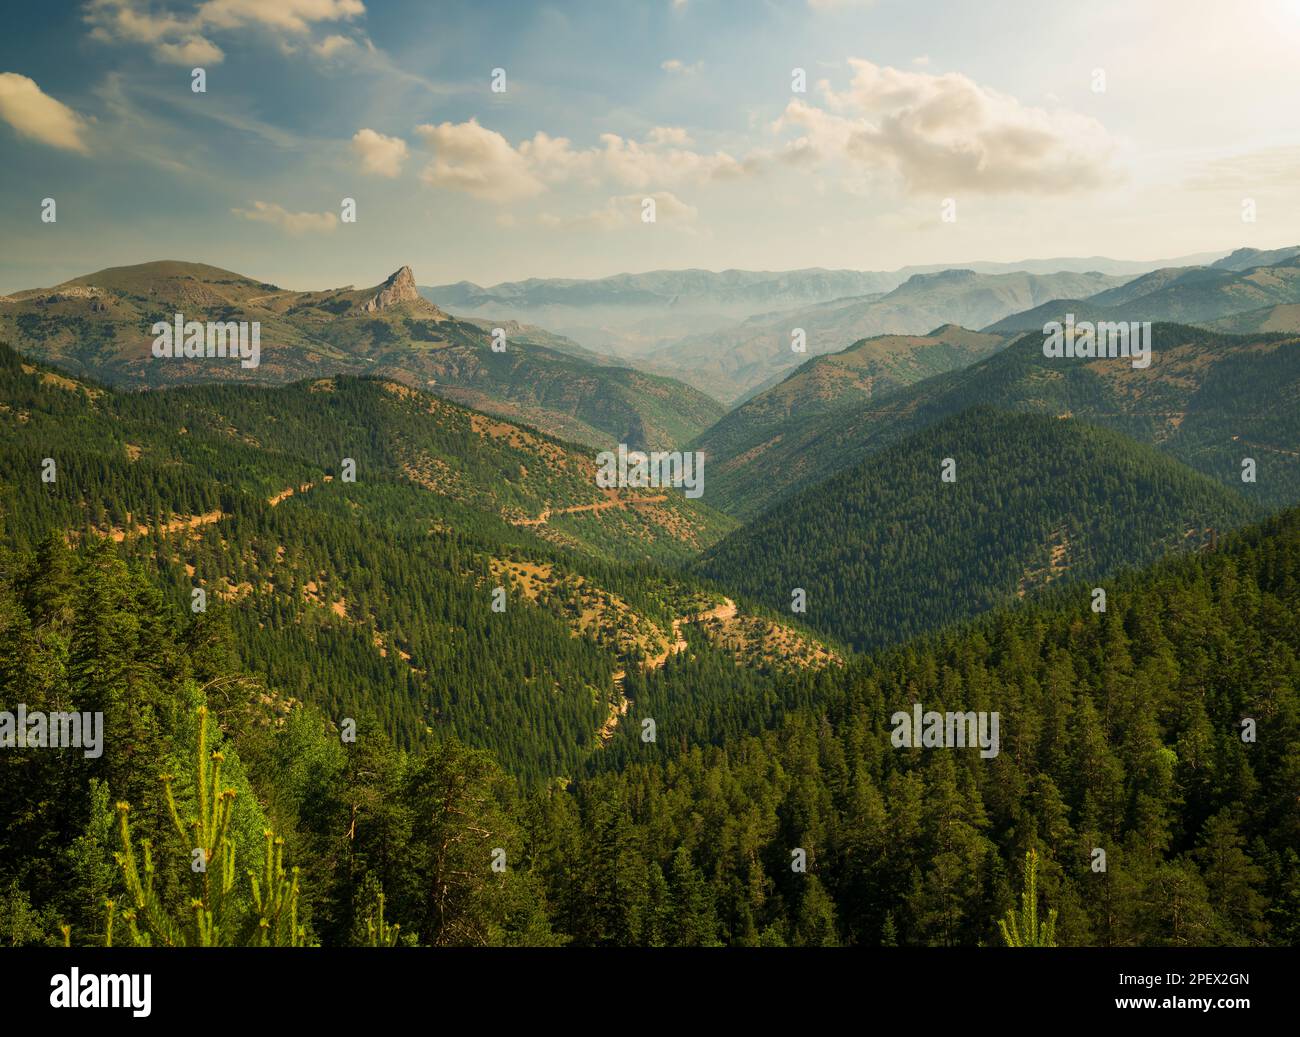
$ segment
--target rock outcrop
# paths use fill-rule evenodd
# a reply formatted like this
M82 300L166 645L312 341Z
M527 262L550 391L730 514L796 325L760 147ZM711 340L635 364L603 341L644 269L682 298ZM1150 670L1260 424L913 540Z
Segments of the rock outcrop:
M420 301L421 297L418 292L412 269L408 266L404 266L387 279L375 295L364 304L363 310L368 313L378 312L403 303Z

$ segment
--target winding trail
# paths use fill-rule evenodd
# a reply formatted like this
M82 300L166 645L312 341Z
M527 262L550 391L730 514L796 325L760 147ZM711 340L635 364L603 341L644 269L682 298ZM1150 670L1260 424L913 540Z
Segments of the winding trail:
M702 623L714 619L725 621L734 618L738 610L735 602L729 598L724 598L723 603L715 607L693 615L677 618L672 621L672 640L661 654L648 658L642 666L648 671L663 667L669 657L686 650L689 645L680 631L684 623ZM623 690L627 671L618 669L612 676L618 702L611 704L610 713L599 733L603 745L612 738L621 717L627 715L631 702Z
M537 518L511 519L511 524L518 526L534 526L546 524L552 515L570 514L588 512L599 512L616 508L623 508L661 503L668 499L667 494L645 497L624 499L618 498L597 502L561 508L546 508Z

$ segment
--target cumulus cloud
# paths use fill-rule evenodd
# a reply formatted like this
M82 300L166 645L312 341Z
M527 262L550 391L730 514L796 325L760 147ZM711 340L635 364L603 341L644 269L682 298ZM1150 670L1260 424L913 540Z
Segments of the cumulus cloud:
M693 150L690 136L680 127L654 127L641 142L609 133L600 136L598 145L579 149L567 138L538 133L514 147L503 135L471 121L418 127L416 131L435 154L421 178L431 186L460 191L489 200L501 202L539 194L550 186L570 182L593 187L609 182L632 188L663 188L683 183L701 184L711 180L741 177L761 169L767 155L756 152L740 160L722 151L710 154Z
M363 0L206 0L185 16L155 10L140 0L88 0L84 17L91 28L91 37L105 43L134 43L152 46L155 59L172 64L213 65L224 60L224 51L206 35L211 31L226 31L252 27L301 36L310 33L315 24L351 20L365 14ZM311 48L316 53L327 58L352 42L341 36L329 36ZM297 48L281 46L290 54Z
M431 186L464 192L489 201L503 202L540 193L545 187L530 170L528 161L501 134L483 127L474 118L467 122L417 126L416 131L434 152L434 157L421 174L421 179Z
M53 147L85 153L88 149L83 137L86 121L69 107L44 93L34 80L16 73L0 73L0 118L20 134Z
M231 28L247 25L260 25L300 33L308 32L314 23L349 20L366 14L363 0L236 0L207 0L198 7L197 16L202 23L220 28Z
M361 158L363 171L370 174L392 178L397 177L408 154L406 142L400 138L387 136L368 128L363 128L354 135L351 142L352 150Z
M694 142L686 131L679 127L654 127L647 133L646 138L649 143L656 146L667 146L688 147Z
M685 182L703 182L711 179L740 176L745 170L743 164L727 153L720 151L710 155L694 151L686 147L661 146L654 138L644 144L612 134L603 134L600 139L603 147L598 156L598 164L613 179L629 186L638 187ZM673 136L670 129L668 139Z
M155 46L154 53L156 59L165 63L194 67L218 64L224 60L224 52L213 42L201 36L191 36L180 42L160 42Z
M1062 194L1098 188L1114 180L1109 165L1116 147L1099 121L1076 113L1031 107L959 74L937 75L882 67L861 59L850 59L854 75L849 89L839 94L823 81L824 107L793 99L773 127L778 131L793 129L801 134L794 146L809 149L823 159L844 158L861 169L890 171L899 176L909 190L919 191Z
M315 53L324 58L329 58L341 52L349 51L358 45L351 38L338 34L331 34L312 47Z
M312 213L308 212L290 212L277 204L254 200L252 209L231 209L232 213L246 220L268 223L294 235L312 232L333 231L337 226L337 216L331 212Z

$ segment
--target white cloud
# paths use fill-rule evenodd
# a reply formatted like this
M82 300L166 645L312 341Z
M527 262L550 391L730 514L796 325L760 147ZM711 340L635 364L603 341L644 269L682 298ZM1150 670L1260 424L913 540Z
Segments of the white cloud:
M526 160L501 134L480 126L475 118L466 122L419 126L415 130L434 151L434 157L421 174L422 180L432 186L461 191L486 200L502 202L538 194L545 188L533 174Z
M91 37L105 43L135 43L152 45L156 60L174 64L217 64L225 58L222 49L207 36L210 31L228 31L249 27L303 36L317 23L349 21L365 14L363 0L206 0L185 17L151 9L140 0L89 0L85 7L85 20L91 27ZM328 57L354 41L333 34L311 48L322 57ZM281 52L292 53L296 48L286 47L281 40Z
M370 174L393 178L400 174L402 166L408 155L407 143L400 138L387 136L368 128L363 128L352 137L352 150L361 157L363 171Z
M849 89L839 94L823 81L826 109L800 100L791 101L773 127L779 131L792 128L803 133L794 143L799 148L811 148L823 159L839 158L868 171L887 171L896 174L910 191L1064 194L1101 187L1115 179L1109 165L1116 147L1102 125L1094 119L1072 112L1031 107L958 74L937 75L882 67L860 59L849 60L855 74Z
M356 42L349 37L338 34L333 34L326 37L311 48L319 57L329 58L340 52L346 52L357 46Z
M646 135L647 142L656 146L664 146L668 145L680 147L688 147L694 142L687 132L679 127L654 127Z
M159 42L153 51L156 59L165 63L193 67L220 64L224 59L224 52L213 42L201 36L194 35L179 43L167 42Z
M612 183L636 189L662 189L684 183L701 184L720 179L733 179L760 171L770 156L757 151L740 160L723 151L709 154L692 150L690 135L681 127L654 127L641 142L610 133L602 134L598 146L576 149L568 138L551 136L542 131L513 147L503 135L471 121L419 127L415 130L434 151L434 157L421 176L430 186L461 191L487 200L503 202L539 194L551 186L568 183L591 187Z
M277 204L254 200L252 210L235 208L230 211L236 215L251 221L268 223L294 235L311 232L335 231L338 223L337 216L331 212L314 213L306 212L292 213Z
M53 147L85 153L88 149L83 137L86 121L69 107L44 93L32 79L16 73L0 73L0 118L20 134Z
M703 67L703 61L698 61L692 64L687 64L679 59L673 58L662 62L660 67L671 74L682 75L692 75L699 72Z
M208 0L199 6L196 17L203 24L221 28L233 28L245 25L260 25L300 33L308 32L313 23L349 20L366 14L362 0Z
M655 139L643 144L611 134L603 134L600 139L604 146L598 156L598 164L608 176L620 183L635 187L644 187L679 183L686 181L699 183L710 179L740 175L744 170L742 164L724 151L709 155L681 147L661 147Z

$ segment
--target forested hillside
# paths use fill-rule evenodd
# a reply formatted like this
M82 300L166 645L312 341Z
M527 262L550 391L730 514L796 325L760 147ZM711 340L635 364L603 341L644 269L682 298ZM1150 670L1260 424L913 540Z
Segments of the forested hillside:
M1195 554L1108 584L1107 611L1094 612L1086 587L866 658L843 671L796 677L808 702L767 732L691 749L668 722L622 771L526 793L491 758L448 737L411 754L394 747L380 728L364 720L352 741L308 704L285 711L241 682L214 617L186 615L117 558L106 540L69 554L56 538L25 559L5 553L0 571L0 687L29 706L104 710L108 732L102 757L31 750L0 755L7 790L0 829L0 916L8 943L103 944L112 900L119 942L231 942L271 911L270 942L639 945L947 945L997 942L996 922L1015 902L1025 850L1041 855L1040 889L1063 946L1292 944L1300 935L1300 513L1294 512ZM173 787L182 817L198 807L204 750L216 750L232 821L218 837L244 868L262 859L282 893L271 907L235 890L218 897L190 871L191 843L171 832L165 790ZM998 711L1002 735L998 755L893 748L889 717L919 701L928 709ZM144 839L154 846L155 880L139 894L124 887L133 870ZM194 929L188 897L217 905L215 928ZM801 850L807 871L790 867Z
M692 445L703 451L712 463L724 463L768 441L774 434L784 434L791 424L821 419L834 412L854 409L895 390L944 372L963 368L991 354L1006 342L1002 337L975 332L953 325L945 325L924 336L884 335L862 340L839 352L812 357L793 372L737 406L697 438Z
M1074 312L1079 320L1128 320L1190 324L1217 324L1228 330L1232 325L1231 317L1300 302L1300 260L1294 247L1262 252L1245 248L1209 266L1165 267L1091 295L1081 296L1073 294L1003 318L987 327L987 331L1010 334L1040 329L1045 321L1062 320L1065 312ZM1273 330L1255 325L1234 330Z
M742 519L755 516L790 494L853 467L884 446L976 405L1085 420L1110 428L1157 449L1263 505L1276 508L1300 502L1300 339L1288 335L1232 336L1184 326L1156 324L1152 329L1152 361L1148 368L1134 368L1125 357L1088 360L1043 357L1043 334L1028 334L992 356L961 370L938 375L848 410L792 420L740 455L714 462L708 500ZM1242 461L1249 456L1256 461L1256 482L1242 482Z
M583 942L652 942L665 931L655 909L661 874L692 891L686 915L675 900L673 938L687 918L690 942L902 945L1000 944L995 921L1013 905L1025 852L1035 846L1044 859L1039 885L1045 904L1056 910L1059 944L1191 946L1295 944L1300 929L1300 513L1294 512L1219 543L1219 549L1165 562L1147 573L1107 582L1107 610L1096 613L1087 586L1074 586L1050 604L995 613L983 621L874 655L811 692L820 705L790 715L779 730L663 762L653 747L642 747L642 763L579 786L576 800L550 796L546 826L569 823L588 897L572 899L563 924ZM999 710L1003 742L996 759L982 760L978 750L894 749L889 718L920 702L927 710ZM547 877L548 892L559 904L573 887L558 863ZM633 891L617 898L599 895L615 875ZM807 851L808 873L791 871L792 851Z
M710 549L699 564L705 575L778 608L790 608L796 587L806 593L807 622L859 648L877 647L1001 605L1063 579L1092 579L1209 541L1213 532L1241 525L1255 512L1248 501L1156 451L1111 431L1072 419L1006 413L979 406L941 422L875 454L862 463L788 499Z
M311 702L332 718L370 713L399 745L416 746L447 732L494 751L508 770L530 781L575 774L598 752L626 708L622 676L678 652L678 623L719 604L722 594L663 566L692 556L734 524L674 491L596 489L592 454L391 382L338 377L283 387L207 386L143 394L119 393L68 378L0 347L0 421L7 447L0 459L0 526L10 546L30 553L55 536L75 544L108 536L178 608L192 609L198 592L209 615L226 614L234 657L284 710L293 700ZM737 639L722 629L698 650L725 660L720 687L752 680L770 688L772 646L788 639L814 644L787 623ZM744 605L737 623L757 624L760 615Z

